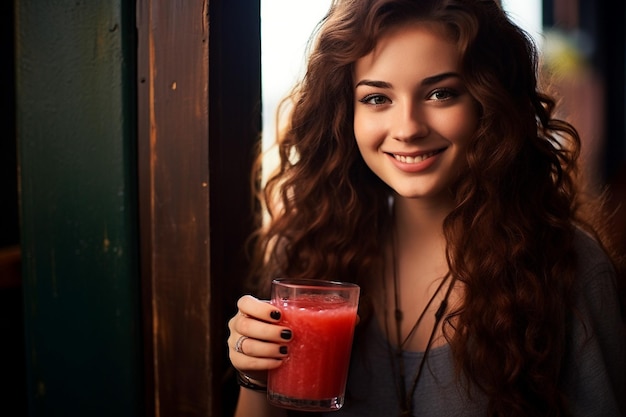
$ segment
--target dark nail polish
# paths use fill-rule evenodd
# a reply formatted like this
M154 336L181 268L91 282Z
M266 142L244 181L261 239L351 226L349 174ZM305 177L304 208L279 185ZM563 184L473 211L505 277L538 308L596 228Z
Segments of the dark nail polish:
M283 330L282 330L280 335L283 339L287 340L291 339L292 335L292 334L291 330L285 329Z
M279 350L281 354L287 354L288 350L287 346L280 346Z
M275 320L279 320L281 317L281 312L277 310L270 312L270 317Z

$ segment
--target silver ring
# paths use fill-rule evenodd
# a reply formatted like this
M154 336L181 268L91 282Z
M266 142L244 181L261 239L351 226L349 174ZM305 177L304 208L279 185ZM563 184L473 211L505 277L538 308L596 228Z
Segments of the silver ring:
M236 341L235 346L234 348L236 352L241 353L245 355L245 354L242 349L242 345L245 340L249 338L248 336L240 336L240 338Z

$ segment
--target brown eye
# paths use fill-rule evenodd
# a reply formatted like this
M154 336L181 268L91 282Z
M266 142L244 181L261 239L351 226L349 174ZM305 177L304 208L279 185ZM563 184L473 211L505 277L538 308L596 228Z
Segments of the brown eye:
M390 101L389 100L388 98L382 95L377 94L373 94L365 97L360 100L358 100L362 103L375 106L384 104Z
M456 97L458 94L452 90L446 89L439 89L434 91L428 96L429 101L430 100L440 101L450 99Z

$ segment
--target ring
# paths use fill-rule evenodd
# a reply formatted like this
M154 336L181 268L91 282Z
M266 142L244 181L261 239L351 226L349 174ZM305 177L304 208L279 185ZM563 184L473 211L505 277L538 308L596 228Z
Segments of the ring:
M249 338L248 336L240 336L238 340L236 341L235 346L234 348L236 352L241 353L245 355L245 354L242 349L242 345L245 340Z

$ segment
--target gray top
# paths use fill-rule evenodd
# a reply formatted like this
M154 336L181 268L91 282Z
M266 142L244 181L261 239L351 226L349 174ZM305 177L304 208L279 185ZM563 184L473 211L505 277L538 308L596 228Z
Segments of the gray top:
M576 244L579 256L578 269L580 278L577 305L581 316L572 318L568 337L569 341L564 366L562 385L568 396L573 416L588 417L600 416L617 417L626 415L626 328L621 318L617 293L615 272L607 257L594 240L579 232ZM399 411L395 380L390 365L388 343L376 320L372 319L361 340L366 340L368 344L353 350L345 405L340 411L317 415L332 417L378 417L397 416ZM449 345L445 345L431 350L414 396L413 415L423 417L454 417L485 416L486 397L478 390L472 390L472 398L468 398L463 388L456 383ZM406 384L410 386L422 355L420 352L404 352L404 363L408 373ZM585 328L592 337L588 339Z

